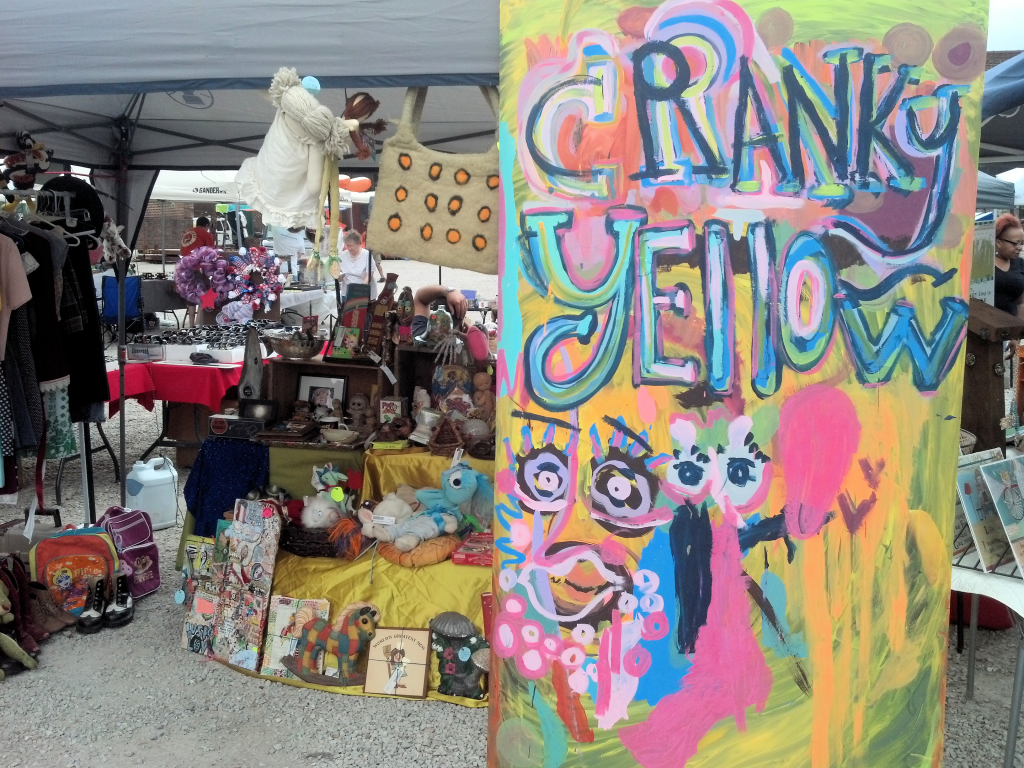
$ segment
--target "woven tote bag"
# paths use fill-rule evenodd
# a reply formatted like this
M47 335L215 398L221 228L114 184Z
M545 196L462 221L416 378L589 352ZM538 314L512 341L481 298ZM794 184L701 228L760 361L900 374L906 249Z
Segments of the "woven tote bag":
M497 144L483 154L448 154L425 147L418 140L418 130L427 88L411 88L407 91L401 122L395 135L385 140L380 157L377 190L367 231L366 246L382 253L433 264L491 274L498 273L498 211L499 161ZM497 115L497 89L481 87L491 109Z

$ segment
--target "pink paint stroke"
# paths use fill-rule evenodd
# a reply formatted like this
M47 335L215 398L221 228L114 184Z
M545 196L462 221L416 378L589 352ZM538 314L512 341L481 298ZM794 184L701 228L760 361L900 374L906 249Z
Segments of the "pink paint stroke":
M750 625L750 608L741 561L737 529L724 523L714 528L711 563L713 586L707 621L697 638L692 666L682 683L681 690L660 700L645 722L621 728L618 735L636 761L646 768L682 768L697 751L700 741L716 723L727 717L734 717L738 731L746 730L746 708L753 706L758 713L764 710L772 684L772 676Z

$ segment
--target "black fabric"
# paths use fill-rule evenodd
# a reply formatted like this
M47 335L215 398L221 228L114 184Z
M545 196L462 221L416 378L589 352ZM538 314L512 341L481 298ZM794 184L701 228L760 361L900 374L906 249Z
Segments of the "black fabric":
M58 319L54 286L54 279L49 242L43 237L28 231L24 236L27 250L40 265L27 276L33 298L30 303L34 310L35 324L32 335L32 351L40 384L63 379L69 375L68 361L65 355L64 334Z
M72 271L78 290L77 299L83 309L81 317L82 329L75 331L65 328L66 341L65 352L70 369L69 408L72 422L90 421L95 412L94 404L107 402L110 398L99 313L88 250L87 240L83 237L80 244L69 248L64 274L66 287ZM97 192L84 180L71 176L58 176L45 183L41 189L74 193L69 205L76 224L64 228L73 233L91 231L98 237L104 223L104 208ZM40 196L39 208L61 216L64 212L54 210L54 199Z
M26 445L37 446L45 431L43 406L31 348L30 317L30 309L27 305L12 311L8 334L6 362L10 362L20 378L28 415L35 439L30 443L25 435Z
M996 266L995 271L995 306L1002 311L1015 315L1017 305L1024 294L1024 259L1014 258L1010 260L1009 269L1005 271Z

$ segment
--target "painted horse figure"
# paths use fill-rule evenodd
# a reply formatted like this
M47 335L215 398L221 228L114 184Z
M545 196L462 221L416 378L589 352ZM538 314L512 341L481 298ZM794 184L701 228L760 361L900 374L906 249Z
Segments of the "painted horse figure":
M297 616L299 642L295 654L282 660L286 667L304 681L325 685L342 686L362 684L364 676L358 671L359 659L368 648L380 618L380 611L375 605L368 603L353 603L345 608L331 624L321 618L309 618ZM335 657L338 673L337 679L321 673L329 656Z

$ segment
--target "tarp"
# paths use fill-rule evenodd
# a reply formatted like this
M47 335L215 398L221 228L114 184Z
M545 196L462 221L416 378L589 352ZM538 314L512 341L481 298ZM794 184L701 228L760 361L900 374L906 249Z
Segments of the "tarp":
M162 171L158 176L150 196L151 200L195 202L206 201L213 202L236 201L240 200L237 186L234 181L234 172L228 171Z
M1013 185L1015 189L1015 205L1024 205L1024 168L1017 168L998 174L997 179Z
M980 209L1010 208L1019 203L1015 201L1016 192L1012 183L993 177L986 173L979 171L978 178L977 203L976 207Z
M1024 102L1024 54L1020 54L994 67L986 73L982 107L983 122L979 163L990 172L999 173L1024 163L1024 110L1020 109Z
M495 120L477 85L497 83L498 0L339 0L326 4L303 0L227 0L199 5L191 0L166 0L158 4L116 0L81 3L41 0L32 4L9 4L4 13L5 29L20 31L5 37L0 70L0 151L13 152L15 132L26 129L55 152L55 162L92 167L109 214L126 226L126 241L133 245L156 170L232 170L258 151L275 112L265 92L275 71L286 65L321 81L320 102L340 115L348 94L365 89L382 103L376 116L398 122L406 86L431 85L421 123L420 140L447 152L483 152L494 143ZM372 175L377 162L347 157L340 170L351 175ZM118 201L117 171L128 177Z

